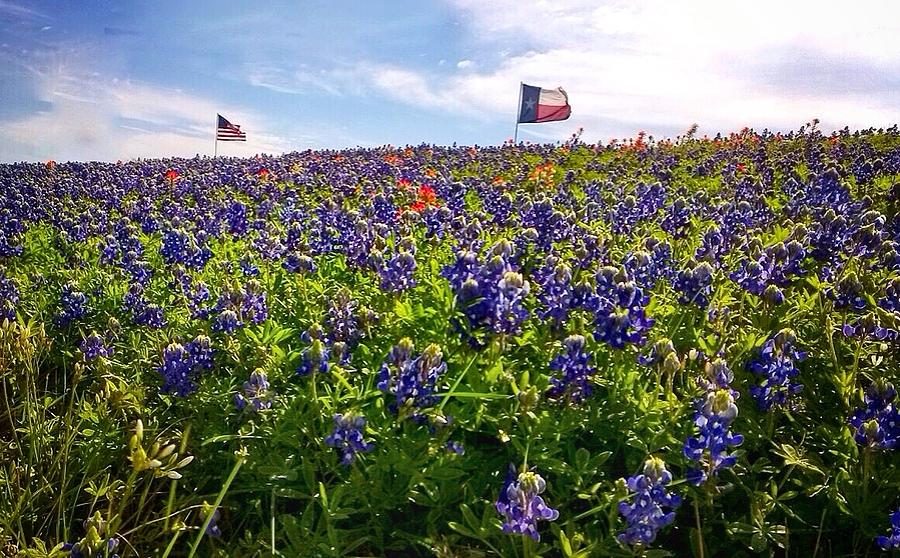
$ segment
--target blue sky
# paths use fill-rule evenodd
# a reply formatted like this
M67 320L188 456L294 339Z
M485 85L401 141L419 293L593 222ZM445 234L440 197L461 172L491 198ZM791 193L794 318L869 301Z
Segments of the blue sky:
M519 82L567 89L574 112L567 122L521 126L520 139L539 142L563 140L581 126L588 141L634 136L641 129L658 137L678 135L696 121L702 135L745 127L793 130L817 116L825 129L887 126L900 121L900 10L891 2L818 2L762 0L754 3L643 1L601 2L591 0L521 1L508 0L263 2L181 1L148 2L0 0L0 160L110 160L171 155L212 154L215 113L219 112L248 131L248 143L220 145L222 154L276 153L298 149L431 143L498 144L513 135Z

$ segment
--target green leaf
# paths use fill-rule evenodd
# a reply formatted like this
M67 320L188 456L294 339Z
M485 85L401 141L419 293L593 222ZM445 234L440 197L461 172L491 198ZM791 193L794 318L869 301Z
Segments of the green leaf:
M463 535L470 538L478 538L476 534L466 528L458 523L450 521L452 522L448 522L448 526L453 530Z

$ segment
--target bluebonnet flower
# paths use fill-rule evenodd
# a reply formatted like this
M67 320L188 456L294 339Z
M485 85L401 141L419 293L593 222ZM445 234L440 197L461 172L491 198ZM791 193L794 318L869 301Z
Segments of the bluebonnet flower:
M332 433L323 440L327 446L338 449L341 454L340 464L347 466L355 462L357 452L371 452L374 448L374 443L364 441L363 432L367 421L363 415L348 415L336 414L334 418L335 426Z
M627 489L633 493L631 502L623 501L618 504L618 512L625 518L627 525L625 531L617 535L617 540L622 544L649 546L654 542L659 531L673 522L675 517L675 510L682 502L678 495L667 493L666 486L673 480L662 459L652 457L646 460L642 473L629 477L626 481Z
M624 348L628 344L643 345L646 340L646 333L652 326L655 320L646 316L644 308L649 303L649 296L645 296L642 289L637 286L614 268L606 267L597 276L597 306L594 312L595 318L595 327L594 334L596 339L618 349Z
M898 331L881 326L875 313L869 313L850 323L846 323L840 328L843 335L849 338L854 338L862 340L866 340L881 341L897 339L898 335Z
M208 286L202 281L196 281L191 284L190 288L185 291L185 296L193 318L203 319L208 318L209 310L203 305L209 300L211 296Z
M362 334L356 314L359 304L356 300L352 299L351 291L343 286L329 302L329 309L325 324L329 332L329 338L346 343L352 347L360 338Z
M862 310L866 307L867 303L863 296L863 287L855 272L851 271L840 279L836 285L825 290L825 294L834 301L834 305L835 309L842 309L849 308L855 310Z
M87 297L83 292L77 291L72 285L66 285L62 288L61 299L61 303L62 309L56 317L56 323L60 326L65 326L73 321L81 318L88 313Z
M513 267L510 262L514 257L514 249L511 242L501 241L491 249L492 258L485 264L480 265L474 252L460 251L454 264L443 269L442 275L448 279L455 293L457 306L464 315L465 321L455 321L456 328L467 333L470 342L476 346L484 346L475 336L480 331L495 333L517 333L522 323L529 315L524 306L524 299L530 291L530 285Z
M111 355L113 351L112 348L105 347L105 341L103 337L96 333L92 333L85 338L82 343L80 348L81 348L85 361L92 361L101 356L105 358Z
M185 346L178 343L170 343L163 352L163 362L156 368L163 378L163 385L160 392L171 393L182 398L197 390L196 382L199 377L200 371L211 369L214 350L208 337L201 335Z
M239 261L239 266L244 276L257 276L260 272L258 267L249 257L245 256Z
M550 379L552 386L547 392L547 396L554 399L565 399L574 404L580 403L591 396L592 390L590 379L597 371L590 363L592 355L584 350L585 338L579 335L570 335L564 342L564 352L553 359L550 364L550 368L561 373L561 377L555 376Z
M580 309L594 311L599 307L599 298L596 293L595 288L590 279L583 279L574 285L572 289L571 309Z
M226 210L225 217L228 227L228 232L236 237L241 237L245 235L248 229L249 224L248 219L248 207L239 201L233 201Z
M876 542L882 550L900 549L900 508L890 514L891 529L890 534L876 537Z
M447 450L458 455L464 455L465 451L463 444L457 441L449 440L446 445Z
M473 278L478 275L481 267L478 260L478 256L475 252L468 250L457 251L455 264L445 266L440 274L447 279L454 291L458 291L466 281Z
M406 290L415 286L416 282L414 278L414 273L417 267L415 258L412 252L401 249L385 263L377 267L380 277L380 287L383 291L390 292L398 292Z
M400 414L401 418L419 418L418 410L434 405L438 399L434 394L437 384L446 372L447 365L443 360L443 356L439 346L431 343L419 356L413 356L414 344L409 338L403 338L391 350L386 361L382 363L378 377L378 389L394 396L394 401L389 406L392 412Z
M179 229L170 229L163 234L163 240L160 252L166 264L182 264L194 269L202 269L212 256L211 250L191 234Z
M226 333L230 333L244 326L243 325L235 311L231 309L223 309L216 317L212 325L212 330Z
M637 359L640 364L647 366L656 367L658 374L657 378L660 383L664 373L669 380L669 385L673 386L675 373L682 369L683 365L677 353L671 340L667 338L662 338L655 342L648 354L639 354Z
M309 256L290 253L286 257L282 264L283 268L292 273L302 273L304 274L316 272L317 267L313 259Z
M655 366L663 364L669 357L669 355L674 355L677 360L677 353L671 340L667 338L662 338L653 343L648 354L639 354L637 358L639 364L647 366Z
M563 263L556 263L556 258L549 258L546 265L532 276L540 287L540 291L537 298L541 306L536 313L541 319L550 320L553 324L558 325L565 321L570 310L572 295L572 275L571 268Z
M0 321L5 318L11 321L15 319L16 313L16 306L19 300L19 293L14 282L11 278L6 277L2 270L0 270Z
M137 312L133 312L132 317L133 323L137 325L144 325L153 329L162 329L166 327L167 323L165 318L164 311L159 305L153 304L145 304Z
M730 274L730 278L736 282L745 290L751 293L764 298L769 304L779 304L784 300L780 288L789 285L793 276L799 276L804 274L801 264L806 256L806 248L796 240L792 240L787 243L779 242L760 251L758 241L755 245L748 246L748 251L753 255L741 261L738 269Z
M653 289L659 280L665 278L671 278L672 274L671 265L672 248L667 242L662 242L652 237L648 237L644 242L644 249L631 252L624 258L622 265L628 277L632 279L639 287L645 290Z
M555 242L559 242L569 237L573 229L573 225L569 216L554 208L552 201L546 198L541 198L535 201L527 200L521 210L521 228L533 228L537 233L537 243L543 250L549 250Z
M66 543L62 545L62 550L69 553L69 558L118 558L118 554L114 553L119 544L119 537L109 536L108 529L108 522L103 519L98 511L92 517L84 521L86 535L76 543Z
M900 277L894 277L886 287L884 297L878 300L878 306L896 314L900 314Z
M690 225L691 213L691 208L687 201L683 198L676 198L674 201L665 207L665 215L660 224L662 229L667 232L674 238L682 238L686 236Z
M134 282L129 285L129 288L123 298L123 307L131 314L132 322L136 325L142 325L150 327L154 329L163 329L167 324L163 310L159 305L149 303L144 295L144 286L140 283Z
M269 391L269 383L265 373L261 370L255 370L250 376L248 381L244 382L243 387L243 393L237 393L234 397L234 403L238 410L242 410L249 404L254 411L258 411L271 408L272 403Z
M751 259L746 259L741 261L738 269L734 272L730 274L730 278L739 284L744 290L757 295L761 295L767 286L768 274L763 264L758 261Z
M743 441L743 436L729 432L730 425L737 416L738 410L734 402L738 394L728 387L709 390L696 402L697 408L693 420L698 435L689 437L683 447L683 454L696 465L690 468L686 475L686 479L693 484L698 486L717 474L720 470L732 467L736 461L736 455L726 453L730 447L740 445ZM715 366L715 363L708 363L708 366Z
M897 393L891 382L878 381L869 385L865 390L864 401L865 406L857 409L849 418L849 422L854 430L854 437L858 445L867 448L889 450L895 449L900 443L900 411L894 402Z
M705 261L715 266L720 264L722 258L728 251L730 247L730 241L729 243L718 227L711 227L704 235L701 242L701 246L696 249L694 258L699 261Z
M806 358L806 353L798 350L796 346L796 335L791 329L783 329L766 341L757 356L747 364L747 369L763 377L761 385L751 387L750 391L761 410L768 411L774 406L783 406L787 404L791 396L801 391L804 386L794 381L799 373L796 364Z
M301 360L296 369L296 374L300 376L306 376L315 372L324 373L328 371L330 366L329 362L330 352L328 347L323 339L317 338L311 338L309 346L301 351Z
M495 506L504 519L502 526L503 532L527 535L536 541L541 540L538 531L538 521L555 521L560 513L555 509L549 507L540 495L546 490L546 483L542 477L533 471L529 471L516 475L514 466L511 464L506 479Z
M679 292L678 302L685 305L694 304L705 309L709 304L709 299L712 289L712 276L713 268L708 262L701 262L693 267L689 267L685 269L679 270L677 275L673 283L673 288Z
M242 292L241 314L243 318L254 324L259 324L266 320L268 316L268 309L266 301L266 293L259 282L255 280L250 280L245 285Z
M235 290L225 290L220 295L215 306L208 312L217 314L212 326L213 330L229 333L244 326L248 322L254 324L260 324L268 318L267 294L257 280L251 278L242 288Z
M528 311L523 307L524 299L530 291L529 283L523 279L522 274L508 270L498 284L497 295L494 306L493 331L500 333L517 333L522 323L528 316Z
M211 517L211 518L206 528L205 534L213 537L220 537L222 533L220 528L218 525L218 521L220 518L220 513L218 508L213 509L213 506L204 501L201 507L201 513L200 517L204 519L204 522L206 517Z

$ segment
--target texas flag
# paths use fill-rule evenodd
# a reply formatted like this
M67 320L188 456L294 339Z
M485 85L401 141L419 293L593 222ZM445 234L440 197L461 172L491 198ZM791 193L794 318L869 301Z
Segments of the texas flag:
M569 104L567 95L561 87L554 89L548 89L527 85L523 83L521 93L521 103L519 112L518 123L537 123L555 121L568 119L571 113L571 108Z

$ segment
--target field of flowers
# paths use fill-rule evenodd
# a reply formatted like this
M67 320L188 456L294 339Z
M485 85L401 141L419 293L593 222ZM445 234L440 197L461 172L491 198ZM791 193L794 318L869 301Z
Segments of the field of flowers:
M821 135L812 124L788 135L746 130L726 137L655 141L649 137L589 146L575 136L563 145L383 148L295 153L274 157L0 165L0 557L301 556L873 556L900 547L900 415L895 388L900 378L900 129Z

